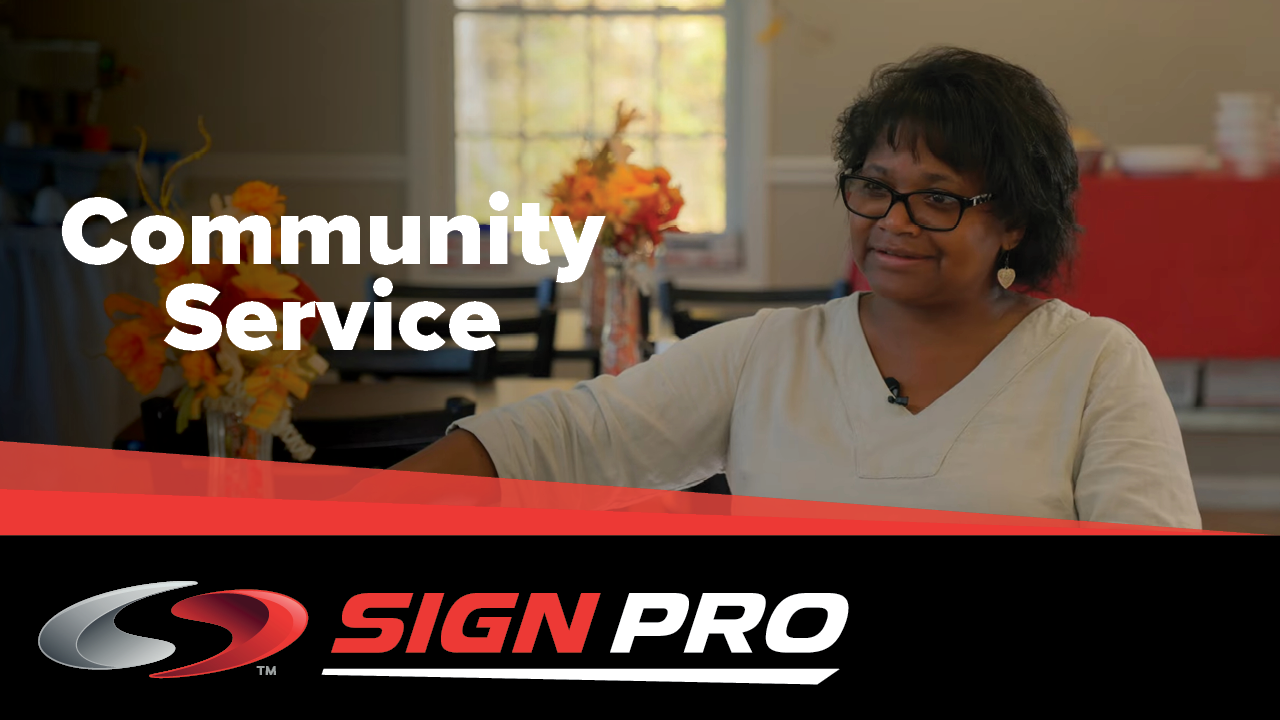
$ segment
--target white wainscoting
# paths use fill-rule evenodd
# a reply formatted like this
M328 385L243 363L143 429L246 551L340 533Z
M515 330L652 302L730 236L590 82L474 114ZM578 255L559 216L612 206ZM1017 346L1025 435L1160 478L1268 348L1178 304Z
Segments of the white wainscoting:
M836 164L832 158L825 156L788 156L781 155L769 157L767 163L768 182L772 185L805 186L830 186L835 182L836 172Z

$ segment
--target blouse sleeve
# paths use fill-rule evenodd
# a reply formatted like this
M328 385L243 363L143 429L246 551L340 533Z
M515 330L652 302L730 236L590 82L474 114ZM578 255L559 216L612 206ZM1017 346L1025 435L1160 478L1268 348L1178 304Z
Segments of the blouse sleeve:
M1201 529L1201 524L1179 424L1158 372L1146 348L1127 328L1118 324L1098 358L1086 401L1081 432L1081 452L1074 490L1079 520L1139 525Z
M550 481L672 490L689 488L724 470L731 418L739 377L756 335L770 311L765 309L757 315L716 325L679 342L665 352L614 377L605 375L579 384L574 389L551 391L462 420L453 425L474 434L488 451L501 478Z

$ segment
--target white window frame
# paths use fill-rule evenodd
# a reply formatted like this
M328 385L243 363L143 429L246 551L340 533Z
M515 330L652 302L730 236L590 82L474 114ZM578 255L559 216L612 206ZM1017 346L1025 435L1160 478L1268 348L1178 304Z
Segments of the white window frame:
M769 224L767 181L769 68L768 47L755 40L773 19L769 0L726 0L726 234L740 239L738 268L672 269L671 277L708 289L758 288L768 286L767 241ZM454 48L454 3L450 0L405 0L406 160L406 215L455 215ZM448 268L423 264L409 269L411 280L445 284L451 282L522 282L554 275L559 258L544 266L528 265L518 253L510 257L511 266L490 275L482 271L449 272Z

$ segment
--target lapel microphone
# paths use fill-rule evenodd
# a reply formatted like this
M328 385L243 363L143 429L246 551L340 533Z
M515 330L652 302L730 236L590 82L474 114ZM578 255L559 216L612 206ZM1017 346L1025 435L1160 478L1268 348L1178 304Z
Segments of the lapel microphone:
M896 404L907 407L909 398L906 396L900 396L901 387L899 382L895 378L889 377L884 379L891 393L887 399L890 404Z

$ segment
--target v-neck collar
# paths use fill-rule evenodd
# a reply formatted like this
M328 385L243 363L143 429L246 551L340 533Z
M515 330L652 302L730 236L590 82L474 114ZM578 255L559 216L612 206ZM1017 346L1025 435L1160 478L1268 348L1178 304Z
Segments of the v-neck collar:
M1071 326L1088 315L1054 299L1033 310L963 379L918 414L888 402L888 390L869 347L860 319L859 305L866 292L860 292L847 303L840 332L832 334L831 341L840 343L844 352L832 356L839 359L837 377L848 418L855 435L857 475L864 478L921 478L934 476L957 438L969 423L1020 372Z

